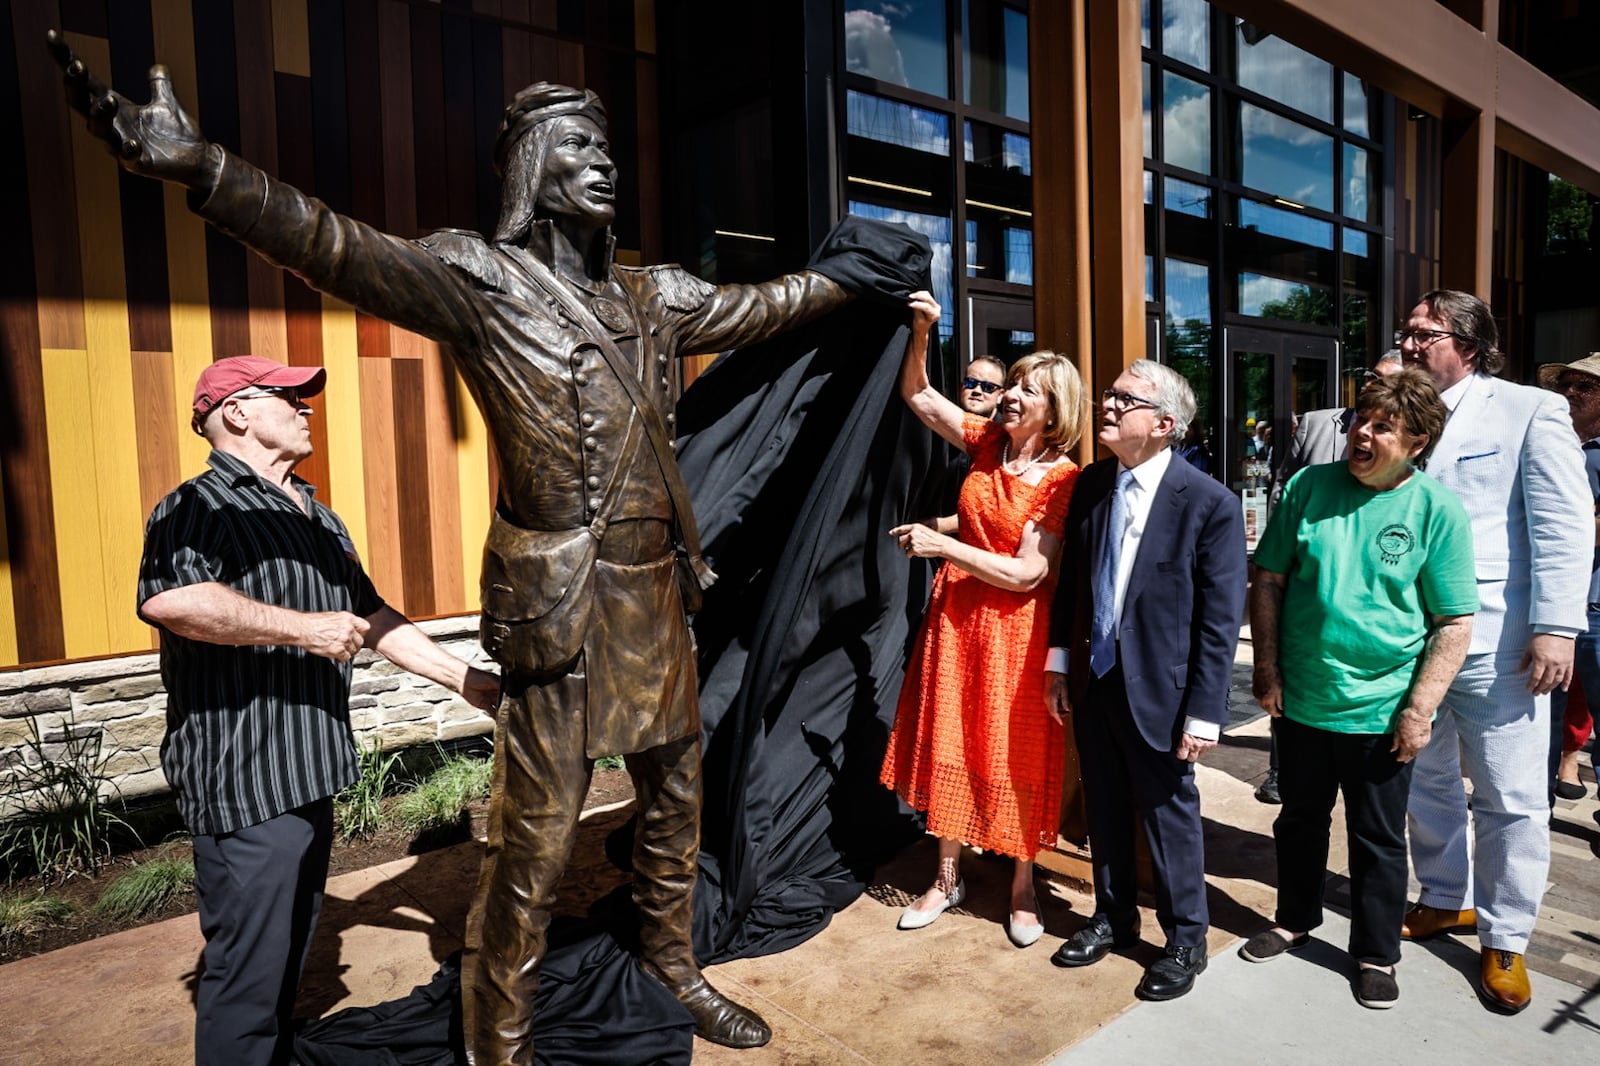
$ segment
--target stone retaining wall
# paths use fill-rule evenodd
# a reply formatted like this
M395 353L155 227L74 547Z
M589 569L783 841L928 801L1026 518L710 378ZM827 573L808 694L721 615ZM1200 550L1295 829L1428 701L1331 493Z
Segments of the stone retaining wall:
M165 728L166 694L160 677L158 655L151 654L0 672L0 793L13 768L37 762L30 723L36 725L47 758L61 758L71 738L99 736L104 794L119 793L124 800L153 795L168 790L158 759ZM350 704L352 725L358 746L367 748L380 737L386 751L492 732L493 721L449 691L400 669L369 650L357 656ZM477 642L478 620L476 614L420 622L419 627L453 654L485 668L494 669Z

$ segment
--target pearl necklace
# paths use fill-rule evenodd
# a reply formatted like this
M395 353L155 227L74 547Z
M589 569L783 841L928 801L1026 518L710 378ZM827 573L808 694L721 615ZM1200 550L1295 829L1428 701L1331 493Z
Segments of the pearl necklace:
M1053 446L1048 446L1038 453L1019 470L1011 470L1009 466L1009 439L1003 444L1002 455L1002 468L1014 476L1021 477L1038 464L1053 450Z

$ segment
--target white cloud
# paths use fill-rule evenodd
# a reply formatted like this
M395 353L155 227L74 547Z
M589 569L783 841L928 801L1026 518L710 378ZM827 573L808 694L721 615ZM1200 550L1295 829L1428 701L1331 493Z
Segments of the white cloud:
M892 25L884 15L865 10L858 9L845 12L846 55L848 71L903 86L908 85L901 53L894 40Z
M1209 95L1186 97L1174 103L1169 96L1166 104L1163 124L1164 136L1164 158L1166 162L1201 172L1209 172L1210 130Z

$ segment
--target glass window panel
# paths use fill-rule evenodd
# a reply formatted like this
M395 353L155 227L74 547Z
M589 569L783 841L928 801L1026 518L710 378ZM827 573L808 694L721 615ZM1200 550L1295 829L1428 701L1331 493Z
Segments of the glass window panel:
M1033 285L1032 260L1032 229L1015 226L1003 227L1003 239L1005 250L1005 280L1010 283L1029 286Z
M969 163L988 168L995 172L1003 172L1021 176L1031 176L1031 140L1027 135L1015 133L984 123L969 121L964 122L964 158Z
M848 214L875 220L901 223L928 238L932 251L932 292L935 298L947 311L940 319L937 327L942 340L951 338L955 327L955 316L947 310L954 307L952 268L952 226L950 217L920 213L852 199L848 204Z
M1141 0L1141 45L1145 48L1151 47L1150 15L1150 0Z
M1143 157L1149 159L1154 157L1152 141L1151 73L1151 65L1146 62L1141 65L1142 83L1142 117L1143 139Z
M1154 257L1147 253L1144 258L1145 269L1144 274L1144 295L1147 302L1155 300L1154 291Z
M1155 175L1150 171L1146 169L1143 173L1143 204L1150 205L1154 203L1154 189Z
M1189 381L1197 399L1196 437L1193 443L1210 450L1201 434L1208 435L1212 417L1212 325L1210 267L1206 264L1168 258L1163 263L1165 294L1163 324L1166 361Z
M1289 211L1241 198L1238 202L1238 224L1243 228L1256 230L1260 233L1327 250L1334 248L1334 224Z
M1201 218L1211 218L1211 204L1212 190L1208 187L1169 176L1163 182L1165 210Z
M944 0L900 0L870 3L851 0L844 13L847 71L942 97L949 97L947 38Z
M1365 149L1346 143L1341 146L1344 164L1343 213L1348 217L1367 222L1376 222L1376 203L1370 194L1374 186L1371 173L1369 154Z
M941 113L850 89L847 93L847 121L849 134L947 157L950 150L950 116Z
M1343 73L1343 124L1345 129L1356 135L1367 137L1373 137L1369 96L1366 85L1357 77L1349 73Z
M963 0L964 90L962 99L969 104L1025 121L1029 119L1027 23L1027 14L998 0Z
M1241 22L1236 26L1237 80L1240 85L1288 107L1328 122L1333 121L1333 69L1330 64L1276 36L1262 35L1251 23Z
M1206 0L1165 0L1162 4L1162 52L1167 56L1204 70L1210 70L1209 5Z
M1024 176L1031 176L1031 139L1026 135L1002 131L1002 159L1004 168Z
M1202 173L1210 173L1210 90L1203 85L1169 72L1163 72L1163 158L1167 163Z
M1357 291L1346 290L1343 297L1343 323L1342 334L1344 363L1347 368L1369 368L1387 348L1374 349L1376 322L1369 322L1369 308L1372 304L1368 294ZM1344 386L1351 394L1343 402L1353 402L1353 393L1361 386L1363 374L1348 375L1352 380Z
M1241 271L1239 275L1238 301L1240 314L1320 325L1332 325L1332 303L1329 289L1292 280Z
M1365 258L1368 254L1368 244L1369 236L1366 232L1346 227L1343 232L1343 249L1346 253Z
M1241 154L1240 180L1248 186L1286 199L1296 204L1333 211L1334 139L1272 112L1242 102L1238 105Z

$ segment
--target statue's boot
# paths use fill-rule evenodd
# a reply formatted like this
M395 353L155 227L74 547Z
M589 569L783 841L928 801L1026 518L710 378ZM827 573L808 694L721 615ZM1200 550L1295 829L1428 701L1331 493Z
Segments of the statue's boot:
M633 893L640 916L641 966L674 994L694 1018L696 1036L732 1048L756 1048L771 1041L771 1028L757 1013L723 995L704 978L694 958L692 925L693 907L692 895L698 876L700 801L700 755L698 737L656 748L644 757L629 756L640 813L633 854L635 873Z

